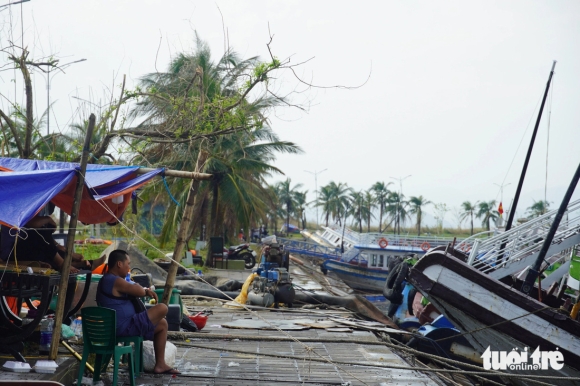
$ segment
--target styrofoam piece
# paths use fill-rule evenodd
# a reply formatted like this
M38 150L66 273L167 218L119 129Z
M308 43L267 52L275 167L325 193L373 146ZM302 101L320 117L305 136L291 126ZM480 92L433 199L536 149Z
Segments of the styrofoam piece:
M33 368L37 373L51 373L55 372L58 366L55 361L51 360L38 360Z
M30 364L16 361L7 361L2 368L8 371L19 372L29 372L31 369Z

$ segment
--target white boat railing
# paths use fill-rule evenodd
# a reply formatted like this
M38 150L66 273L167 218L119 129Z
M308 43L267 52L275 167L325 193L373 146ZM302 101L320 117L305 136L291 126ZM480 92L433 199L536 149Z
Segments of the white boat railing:
M400 235L376 232L364 233L359 233L348 228L348 227L343 228L336 225L322 228L325 230L317 235L335 247L340 247L344 238L344 249L362 245L367 246L374 245L378 245L379 240L383 239L387 240L388 245L393 246L424 248L425 250L439 246L448 244L452 242L454 238L431 236L419 236L411 234L404 234Z
M464 240L456 245L456 249L469 253L468 264L485 273L499 272L496 276L517 272L531 264L539 252L557 214L558 210L553 210L541 216L535 218L508 231L491 236L491 232L482 232ZM564 250L572 247L580 242L580 199L569 204L568 209L557 230L547 255L546 260ZM492 237L484 238L487 234Z

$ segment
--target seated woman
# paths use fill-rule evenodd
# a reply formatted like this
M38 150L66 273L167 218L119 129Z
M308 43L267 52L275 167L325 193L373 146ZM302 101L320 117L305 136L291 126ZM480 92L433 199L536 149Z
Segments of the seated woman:
M27 223L19 234L18 239L8 227L2 226L0 241L0 258L5 261L36 261L50 265L53 268L60 271L64 262L64 258L66 254L66 249L55 241L52 235L56 229L56 224L50 216L39 216L37 215ZM78 273L80 269L91 270L104 262L105 256L103 255L98 259L91 261L84 260L84 257L80 254L73 252L70 273Z
M125 280L126 275L131 271L130 258L126 251L120 250L114 250L109 255L106 272L100 280L97 290L96 300L98 305L116 310L117 330L117 336L141 336L147 340L153 340L155 359L154 374L181 374L178 370L171 368L165 361L165 350L167 338L168 324L165 318L169 308L164 304L158 304L145 311L137 313L131 301L129 296L138 297L151 296L157 301L158 297L155 292L136 283L130 283Z

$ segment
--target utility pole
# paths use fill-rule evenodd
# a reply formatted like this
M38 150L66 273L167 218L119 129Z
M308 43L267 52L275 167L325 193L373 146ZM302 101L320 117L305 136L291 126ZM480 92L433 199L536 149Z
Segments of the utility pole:
M321 171L316 172L318 171L315 170L314 172L310 171L304 170L306 172L314 175L315 179L315 184L316 202L316 217L317 229L319 225L318 205L318 198L317 179L317 175L323 172L328 170L329 169L325 169Z
M404 177L397 177L399 178L393 177L388 177L395 180L396 181L398 180L400 185L399 198L397 204L397 213L396 224L398 228L398 233L400 236L400 221L401 203L403 191L402 188L402 182L409 177L412 175L408 175Z

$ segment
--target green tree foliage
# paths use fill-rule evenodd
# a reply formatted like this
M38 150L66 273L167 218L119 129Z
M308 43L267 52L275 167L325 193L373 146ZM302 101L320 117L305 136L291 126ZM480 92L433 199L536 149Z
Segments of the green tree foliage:
M432 203L421 195L417 197L411 196L409 200L410 208L410 213L416 215L416 224L418 235L419 236L421 235L422 213L422 208Z
M461 205L463 211L461 215L461 221L462 221L467 218L470 218L470 233L472 236L474 232L473 219L479 203L478 202L472 203L469 201L464 201Z
M482 219L482 225L487 229L485 230L490 231L490 221L495 221L499 217L499 213L496 209L496 200L492 200L487 202L479 202L477 209L476 217Z
M289 178L284 181L279 182L276 187L278 194L279 201L285 206L286 210L286 227L290 226L290 218L291 214L295 211L298 206L297 201L298 197L301 193L297 189L301 188L303 184L296 184L293 188L291 185L291 179Z
M388 202L389 193L388 186L393 184L390 182L386 184L383 182L376 182L371 188L375 196L376 202L379 209L379 232L383 231L382 225L383 215L385 211L386 206Z
M534 199L534 203L531 206L527 208L527 212L530 213L531 217L538 217L548 212L549 210L550 203L547 201L542 200L536 201Z

